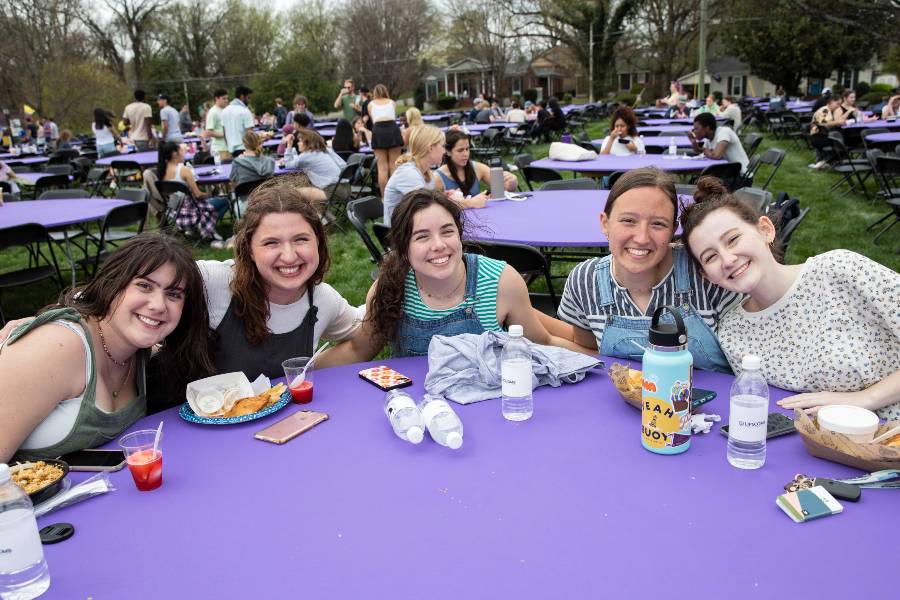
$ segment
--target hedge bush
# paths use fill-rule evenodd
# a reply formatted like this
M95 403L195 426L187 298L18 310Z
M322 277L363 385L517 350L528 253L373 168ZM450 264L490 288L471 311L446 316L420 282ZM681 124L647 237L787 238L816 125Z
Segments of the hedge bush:
M438 108L442 110L446 110L451 109L456 107L458 99L455 97L442 93L438 95L436 102L438 107Z

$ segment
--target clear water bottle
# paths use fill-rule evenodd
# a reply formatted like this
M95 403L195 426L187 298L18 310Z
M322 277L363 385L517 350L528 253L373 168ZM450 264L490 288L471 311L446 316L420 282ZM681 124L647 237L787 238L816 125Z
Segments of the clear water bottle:
M399 438L417 445L423 440L425 425L421 414L413 399L405 392L401 390L391 390L386 394L384 408L385 414L389 419L394 432Z
M221 166L222 163L220 153L214 150L213 154L213 158L214 164L217 168Z
M747 469L761 468L765 462L766 448L767 419L769 407L769 393L767 383L760 370L761 364L760 357L753 355L745 355L742 360L742 371L732 385L730 395L729 432L727 447L727 458L730 464L738 468Z
M43 550L31 501L25 492L12 482L8 465L0 463L0 597L4 600L24 600L39 597L50 587L50 576Z
M668 155L673 156L677 155L677 146L674 137L670 137L669 141L668 150Z
M435 442L452 449L459 449L463 442L463 426L459 418L447 401L440 397L428 395L426 394L418 406L430 435Z
M532 361L531 352L523 336L523 329L521 325L511 325L508 332L509 337L501 352L501 372L502 390L501 407L503 416L508 420L515 421L527 420L533 415L532 380Z
M646 149L644 137L645 136L641 135L639 136L640 142L639 146L638 144L637 154L642 156L647 154L646 153Z

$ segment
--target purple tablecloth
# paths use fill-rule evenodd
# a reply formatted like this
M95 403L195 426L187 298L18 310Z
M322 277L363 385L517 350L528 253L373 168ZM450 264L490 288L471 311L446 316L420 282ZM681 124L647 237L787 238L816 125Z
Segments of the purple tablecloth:
M900 131L896 132L892 132L886 133L874 134L867 136L866 140L870 142L893 142L900 143Z
M49 157L46 156L25 155L27 156L22 156L5 158L3 159L5 163L32 164L41 164L49 162Z
M659 147L668 148L670 137L673 137L678 148L690 148L691 144L689 138L686 136L645 136L643 138L645 146ZM600 148L603 142L603 138L595 140L591 140L591 143Z
M229 163L217 167L212 165L196 167L194 171L199 185L205 185L226 183L230 181L231 164ZM275 175L281 175L287 173L297 172L297 169L287 169L281 168L276 162ZM213 173L213 171L218 171L218 173Z
M892 121L879 119L867 122L856 122L852 124L843 126L843 129L854 129L877 128L885 128L891 130L900 130L900 119L896 119Z
M641 167L654 166L664 171L681 172L698 172L711 165L723 163L726 161L701 158L689 158L680 155L674 158L670 158L666 155L647 154L624 156L601 155L592 160L574 162L545 159L534 161L531 165L536 167L553 169L561 171L573 171L579 173L609 174L618 171L627 171Z
M692 130L693 126L686 124L684 125L669 125L647 126L638 126L638 133L653 132L676 133L686 133Z
M501 122L496 122L489 124L468 124L463 127L471 135L475 136L480 135L486 130L492 127L497 128L503 128L510 129L518 127L522 124L518 123ZM449 126L442 126L440 129L445 132L449 130Z
M896 543L890 533L897 514L896 491L866 489L859 504L845 503L844 514L800 525L793 523L774 502L796 473L843 478L859 471L810 457L796 434L769 441L767 464L757 472L734 469L725 460L725 439L717 432L695 437L687 454L666 457L645 452L639 443L640 413L620 400L607 376L593 372L580 384L536 389L534 418L517 424L503 420L497 400L457 408L465 428L463 448L454 452L427 439L417 447L396 439L382 411L383 393L356 376L364 364L317 371L312 409L327 412L331 419L282 447L252 439L254 433L298 409L293 405L261 421L228 427L190 425L172 411L144 418L131 429L155 427L164 418L164 485L154 492L137 492L127 470L109 474L117 490L39 519L39 526L66 520L77 528L71 540L44 547L53 582L45 598L285 598L299 596L320 599L411 597L426 589L428 598L658 598L661 590L683 590L693 598L771 599L800 588L804 598L845 599L875 588L859 574L889 575L895 567ZM730 376L696 371L695 384L719 393L703 410L727 417ZM408 391L420 399L426 367L424 358L383 361L416 381ZM772 389L773 400L786 394Z
M136 162L142 167L157 166L159 158L157 150L151 151L119 154L98 159L95 164L101 166L109 166L114 161L132 161ZM185 160L191 160L193 157L193 153L186 151L184 155Z
M29 223L38 223L49 229L102 219L110 209L129 203L125 200L94 198L78 198L76 199L46 200L11 202L4 203L0 208L0 228L13 226Z
M16 178L21 180L25 182L29 185L33 185L40 179L54 175L53 173L39 172L26 172L24 173L16 173ZM68 180L72 181L74 177L70 175Z
M609 242L600 227L599 216L605 205L609 191L572 190L535 192L524 201L490 201L485 208L466 210L466 238L476 240L520 243L537 246L605 247Z

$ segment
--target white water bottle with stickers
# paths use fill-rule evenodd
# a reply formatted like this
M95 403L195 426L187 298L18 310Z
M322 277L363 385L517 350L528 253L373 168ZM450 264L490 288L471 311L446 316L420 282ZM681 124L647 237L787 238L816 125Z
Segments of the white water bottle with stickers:
M43 594L50 587L50 576L43 550L31 501L25 492L12 482L9 466L0 462L0 597L4 600L22 600L35 598Z
M741 372L732 384L730 396L729 427L727 449L727 458L730 464L740 469L756 469L764 466L766 455L766 440L769 403L769 393L767 383L761 372L761 359L754 355L745 355L742 360Z
M501 352L501 374L502 388L501 407L503 416L508 420L515 421L527 420L533 415L532 380L532 358L530 349L523 336L523 327L519 325L510 325L508 332L508 339Z

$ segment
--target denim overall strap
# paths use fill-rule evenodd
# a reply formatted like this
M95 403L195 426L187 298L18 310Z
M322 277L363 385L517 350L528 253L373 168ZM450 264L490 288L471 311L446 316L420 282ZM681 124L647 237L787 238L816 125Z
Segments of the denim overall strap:
M451 336L466 333L480 334L485 331L475 312L477 289L478 256L473 254L464 254L466 269L466 282L463 302L452 312L435 319L422 319L414 317L405 312L398 327L397 333L392 344L392 355L396 357L405 356L426 356L431 338L435 335Z
M685 248L681 245L673 247L673 259L676 293L683 304L688 302L692 291L689 264L690 259Z
M601 307L606 307L614 303L612 281L611 264L612 254L603 257L599 260L596 266L596 277L599 295L599 303Z

